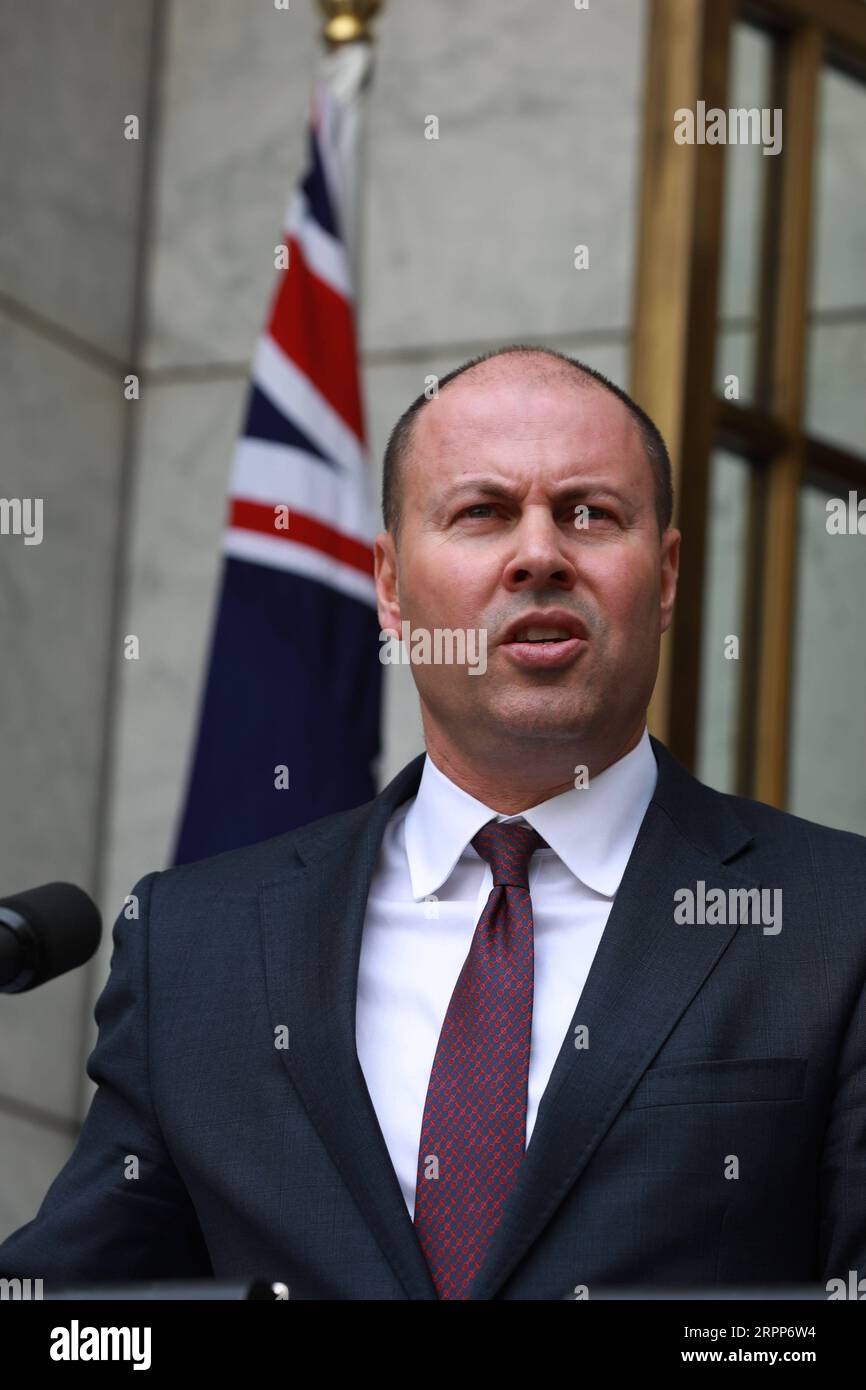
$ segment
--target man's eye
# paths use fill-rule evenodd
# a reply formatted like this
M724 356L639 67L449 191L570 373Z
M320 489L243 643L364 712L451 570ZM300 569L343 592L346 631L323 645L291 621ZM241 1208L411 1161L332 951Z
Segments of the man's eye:
M469 516L472 513L484 512L489 513L493 510L493 504L473 504L461 510L458 514L459 517ZM608 510L602 507L584 505L584 509L591 517L593 513L602 518L610 518L611 514ZM573 517L573 512L569 512L568 515Z

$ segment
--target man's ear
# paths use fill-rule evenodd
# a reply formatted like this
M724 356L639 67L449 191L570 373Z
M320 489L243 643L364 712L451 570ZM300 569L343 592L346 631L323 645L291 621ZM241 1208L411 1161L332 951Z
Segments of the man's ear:
M662 537L661 546L660 615L661 632L667 631L672 621L677 588L681 534L676 528L668 528Z
M377 534L374 544L374 571L377 599L377 609L381 630L394 630L399 636L401 620L398 586L396 549L391 532L384 531Z

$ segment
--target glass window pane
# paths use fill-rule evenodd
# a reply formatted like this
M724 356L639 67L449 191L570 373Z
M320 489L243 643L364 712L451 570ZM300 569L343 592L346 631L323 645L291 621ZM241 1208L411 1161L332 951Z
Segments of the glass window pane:
M831 494L814 486L805 486L801 495L795 647L792 677L793 708L790 752L789 809L798 815L832 826L866 834L866 535L828 533L826 503ZM848 489L841 486L835 495L847 505Z
M751 466L746 460L720 450L711 456L705 558L698 741L698 777L722 791L735 791L740 701L740 671L749 654L742 649L747 536ZM738 652L731 639L739 640Z
M719 337L715 356L714 381L717 394L725 395L725 377L737 375L740 400L754 401L760 290L760 261L764 191L769 167L777 156L764 155L762 143L727 143L725 150L724 196L719 295ZM733 28L730 59L729 108L742 109L770 107L772 56L772 41L765 33L742 23Z
M820 79L816 158L805 424L807 431L860 454L866 454L866 189L866 84L826 67Z

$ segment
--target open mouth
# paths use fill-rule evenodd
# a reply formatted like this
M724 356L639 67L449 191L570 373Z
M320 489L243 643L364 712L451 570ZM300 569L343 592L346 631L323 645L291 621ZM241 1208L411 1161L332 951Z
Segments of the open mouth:
M552 630L544 631L529 628L518 631L512 639L502 644L503 650L519 665L530 668L557 667L567 664L587 645L586 639L571 634L563 630Z
M549 629L530 627L519 631L510 640L509 644L520 643L556 643L569 640L573 634L564 629Z

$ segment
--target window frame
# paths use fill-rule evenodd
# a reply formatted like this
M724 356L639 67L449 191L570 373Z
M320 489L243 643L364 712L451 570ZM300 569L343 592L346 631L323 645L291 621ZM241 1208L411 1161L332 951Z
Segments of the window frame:
M710 455L719 446L745 457L753 464L747 525L745 604L735 781L738 792L783 808L787 795L796 609L799 499L804 482L815 481L866 491L866 457L812 436L803 428L818 88L822 69L829 64L866 83L866 6L857 0L650 0L631 392L662 429L670 447L676 498L674 522L684 532L675 620L662 641L658 683L649 712L650 729L693 771L696 763ZM681 107L729 108L731 39L738 21L759 28L773 39L770 105L783 108L783 146L768 163L762 212L755 400L749 404L720 399L713 386L720 270L726 145L676 145L672 113Z

